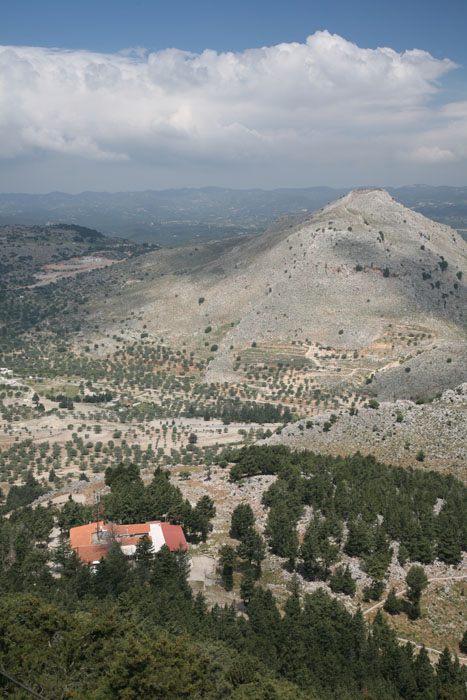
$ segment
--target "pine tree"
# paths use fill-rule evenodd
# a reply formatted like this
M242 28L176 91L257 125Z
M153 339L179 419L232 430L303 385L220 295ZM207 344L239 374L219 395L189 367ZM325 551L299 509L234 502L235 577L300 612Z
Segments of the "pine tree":
M438 526L438 543L437 552L439 559L450 565L458 565L462 559L462 550L457 521L453 513L451 517L443 513L439 515Z
M324 537L319 543L319 556L324 568L324 575L327 579L329 573L329 569L339 558L339 548L335 545L331 543L327 537Z
M391 589L386 599L383 607L385 611L392 615L398 615L401 611L401 601L397 598L396 593L394 588Z
M174 594L178 592L183 593L186 597L190 597L190 590L187 581L188 572L187 567L187 560L185 552L172 552L165 544L155 555L150 578L150 583L152 588L158 591L169 591Z
M351 573L349 566L347 565L344 572L342 584L342 592L347 595L353 596L356 590L356 583Z
M249 503L240 503L234 510L232 514L230 536L236 539L242 540L244 536L250 529L254 528L255 520L252 508Z
M371 533L369 527L362 519L349 522L349 529L347 539L344 550L350 557L361 556L370 552L371 548Z
M262 536L254 530L250 529L245 533L241 542L236 549L238 556L247 560L250 566L253 562L256 567L256 573L255 577L259 578L261 574L261 563L264 559L266 555L266 548L264 540Z
M338 566L333 573L330 578L330 587L333 592L340 592L343 590L344 570L343 566Z
M352 619L350 627L351 635L351 646L349 650L349 659L355 676L360 683L366 672L364 657L367 650L367 629L361 608L360 605Z
M437 679L438 691L441 695L441 697L445 696L452 691L457 679L456 674L449 650L446 646L439 658L437 666Z
M318 543L313 528L309 527L306 532L304 540L300 548L300 554L303 564L303 574L305 578L311 581L319 579L321 576L321 567L318 563L316 558L318 554Z
M408 587L407 592L407 597L411 603L408 614L411 619L416 619L421 615L420 607L420 603L422 591L429 584L423 567L417 565L412 567L407 574L406 581Z
M71 554L69 539L65 533L61 532L58 538L58 542L57 546L53 548L52 553L52 561L57 564L61 567L65 566L66 561L70 558Z
M151 540L146 534L140 538L136 546L135 558L136 564L136 572L138 577L143 581L148 580L154 556L153 545Z
M463 635L462 639L459 643L459 648L462 654L466 654L467 656L467 630L466 630Z
M289 512L286 504L280 501L272 506L270 510L267 523L266 532L269 538L269 544L273 553L284 557L288 557L290 562L294 561L298 551L298 538L295 521Z
M116 597L128 587L131 575L129 562L127 558L117 542L113 542L107 550L106 559L102 559L97 568L94 581L96 594L102 598L109 596Z
M435 675L429 659L428 654L424 646L423 646L418 655L414 663L414 668L415 678L418 690L417 700L435 700L436 694L436 684Z
M216 511L213 501L209 496L206 495L201 497L194 508L188 513L187 524L188 530L191 535L204 541L206 540L210 527L210 520L215 517Z
M222 572L222 577L226 590L230 591L233 587L233 569L234 571L236 557L234 548L229 545L223 545L220 550L220 556L219 560Z
M398 555L398 560L401 566L404 566L406 562L409 557L409 553L407 549L404 545L401 544L399 548Z
M254 591L255 587L254 579L252 574L250 571L246 571L242 578L240 586L240 591L241 599L247 607L249 603Z
M303 636L303 631L301 623L301 607L299 593L299 586L298 579L294 577L292 581L292 591L284 606L284 610L285 614L280 623L281 631L280 629L281 645L282 651L280 655L280 669L283 675L290 680L294 681L298 680L305 660L306 653Z

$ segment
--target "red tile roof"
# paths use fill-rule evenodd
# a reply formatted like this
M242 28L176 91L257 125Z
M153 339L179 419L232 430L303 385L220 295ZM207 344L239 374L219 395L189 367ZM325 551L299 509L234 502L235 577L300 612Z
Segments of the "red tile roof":
M110 533L120 546L137 545L140 538L145 535L150 536L150 525L160 523L164 541L171 551L175 551L179 549L187 550L188 546L181 526L158 521L153 521L139 524L118 525L111 523L96 522L70 529L70 548L76 552L79 558L86 563L92 563L105 557L112 540L106 541L98 538L99 530L103 533Z
M108 543L100 545L88 545L73 547L72 548L83 562L89 564L94 562L99 561L103 558L105 559L109 545Z
M97 527L100 523L94 522L83 526L75 527L70 529L70 545L72 549L79 547L86 546L91 544L92 535L97 532Z
M161 527L164 537L166 544L171 551L175 551L181 548L183 550L187 550L188 546L182 529L179 525L175 525L168 523L162 521Z
M149 534L150 524L149 522L142 524L138 524L118 525L114 526L117 535L140 535Z

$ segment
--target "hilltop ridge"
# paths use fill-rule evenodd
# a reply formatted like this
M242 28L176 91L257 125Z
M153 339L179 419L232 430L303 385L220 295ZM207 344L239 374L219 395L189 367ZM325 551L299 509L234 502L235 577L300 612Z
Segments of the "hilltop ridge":
M352 192L299 222L287 221L231 251L217 265L227 269L221 281L212 285L214 305L228 304L230 298L243 305L244 311L238 324L225 337L219 353L208 371L207 379L212 380L226 373L228 349L236 350L253 343L270 342L274 339L302 341L306 339L338 350L361 349L375 342L389 325L421 323L428 328L444 329L443 334L455 341L466 323L466 297L462 277L466 262L466 245L457 233L445 226L435 223L395 202L385 190L364 190Z

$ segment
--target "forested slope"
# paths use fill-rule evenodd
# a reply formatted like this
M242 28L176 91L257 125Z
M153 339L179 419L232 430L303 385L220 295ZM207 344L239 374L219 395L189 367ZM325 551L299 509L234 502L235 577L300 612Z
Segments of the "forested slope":
M115 544L93 573L67 548L67 528L90 519L89 508L69 500L58 513L53 506L17 508L0 522L0 668L48 698L75 698L80 700L201 698L347 700L433 700L465 698L466 670L446 651L434 668L423 648L418 654L410 644L402 647L380 612L372 624L366 623L359 608L354 615L322 589L302 597L298 578L293 578L290 593L282 612L270 591L247 576L241 590L242 606L208 607L202 593L194 595L187 581L189 565L186 552L171 553L165 546L155 556L143 537L132 564ZM294 520L305 502L313 503L316 511L300 553L305 575L321 575L325 566L322 556L324 541L338 540L339 521L349 523L344 547L367 559L374 572L382 572L389 534L402 538L410 558L431 557L425 536L429 527L434 527L436 555L455 561L465 546L465 488L452 477L391 469L358 455L346 460L308 454L294 455L285 448L262 448L240 450L231 474L235 480L253 473L278 473L278 479L264 495L270 509L268 536L271 549L285 547L291 560L289 530L276 527L273 514L293 528ZM110 468L105 477L111 493L103 499L104 509L118 522L160 517L163 510L172 521L182 521L191 538L206 538L214 507L204 497L194 508L185 502L162 470L157 469L153 481L145 488L134 465ZM64 535L52 556L43 545L56 522ZM28 696L6 680L0 681L0 696L22 700ZM444 504L436 518L430 516L434 501L441 498Z

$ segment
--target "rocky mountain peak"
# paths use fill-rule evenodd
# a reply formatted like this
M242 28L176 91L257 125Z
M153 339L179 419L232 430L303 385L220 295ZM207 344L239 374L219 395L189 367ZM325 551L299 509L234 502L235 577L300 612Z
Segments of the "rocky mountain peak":
M446 325L466 329L466 291L461 276L466 274L467 246L458 234L447 226L434 222L396 202L387 191L379 189L358 189L327 205L305 219L285 221L226 256L223 267L228 272L216 286L216 293L228 309L234 305L240 321L226 336L208 372L208 380L215 381L228 377L226 370L234 353L254 343L292 342L308 340L344 352L359 350L373 343L390 327L424 323L429 329Z

